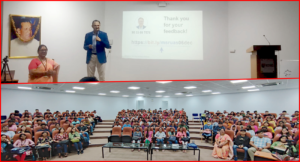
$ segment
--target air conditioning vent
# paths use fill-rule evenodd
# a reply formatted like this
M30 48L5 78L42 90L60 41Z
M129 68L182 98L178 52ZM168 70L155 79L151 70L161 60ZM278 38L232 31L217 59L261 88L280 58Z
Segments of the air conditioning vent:
M35 87L35 89L42 90L52 90L52 88L48 87Z
M273 82L271 83L267 83L256 85L256 87L265 87L276 86L284 84L281 82Z

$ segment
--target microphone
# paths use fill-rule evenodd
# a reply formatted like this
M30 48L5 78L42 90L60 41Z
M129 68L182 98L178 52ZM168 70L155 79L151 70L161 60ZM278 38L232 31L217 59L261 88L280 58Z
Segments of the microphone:
M270 43L266 37L267 36L263 35L268 42L270 46Z

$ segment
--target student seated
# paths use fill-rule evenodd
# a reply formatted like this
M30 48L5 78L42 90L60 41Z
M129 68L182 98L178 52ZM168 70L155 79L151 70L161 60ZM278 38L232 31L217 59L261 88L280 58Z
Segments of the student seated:
M233 143L229 135L225 134L225 128L221 128L215 138L214 148L213 151L212 156L216 158L227 159L232 159L233 153L232 146L233 148Z
M33 146L36 144L30 139L26 139L26 135L25 134L21 134L20 133L19 138L17 141L14 141L16 142L12 145L16 148L24 147L29 146ZM28 155L32 155L32 153L33 153L31 149L27 151L26 151L22 154L14 154L13 157L19 161L24 161L27 155L30 156Z
M159 143L164 144L164 138L166 137L165 132L162 131L162 128L159 128L159 131L155 133L155 137L156 137L157 144L161 144ZM156 151L158 151L157 149ZM164 151L163 149L162 151Z
M17 134L24 133L22 134L26 133L30 133L31 135L31 132L27 130L25 126L21 126L21 130L17 132Z
M131 124L130 126L128 119L124 125L123 124L122 130L123 132L123 128L127 127L131 127Z
M215 138L221 129L224 129L225 131L225 127L224 127L222 122L220 122L219 121L218 126L214 127L213 132L213 142L215 142L215 139L217 138Z
M73 143L77 151L78 156L81 152L82 155L84 153L82 144L80 140L80 138L81 138L79 133L76 131L76 127L72 127L71 130L71 131L68 136L69 136L69 140Z
M9 120L8 123L8 128L11 132L12 131L16 132L17 128L17 126L15 125L13 120Z
M187 136L185 132L183 131L183 127L180 127L178 132L177 133L176 137L180 138L179 139L179 143L182 144L186 144L189 142L187 141L182 141L182 138L186 137L184 138L188 137ZM184 154L185 152L186 154L186 150L182 150Z
M44 132L43 132L41 137L39 137L37 142L37 146L49 145L50 147L45 147L37 149L39 157L41 157L43 160L44 162L47 158L48 156L49 158L50 153L48 149L50 148L51 149L51 143L53 142L51 137L49 136L48 135L47 131L46 131Z
M263 132L263 136L268 138L271 139L273 138L273 136L271 132L268 132L268 128L266 127L262 127L261 131Z
M284 156L281 158L285 159L282 161L289 161L290 156L292 156L292 153L288 150L286 154L287 147L288 149L288 145L287 141L288 137L285 135L284 135L279 138L279 141L274 142L271 146L270 148L272 149L272 153L276 155L275 153L279 153L277 154L282 155ZM292 150L296 155L297 151L294 145L292 145Z
M290 140L292 140L292 135L289 133L288 128L284 127L285 128L282 128L281 132L275 136L281 137L283 135L288 136L286 137Z
M85 138L85 142L90 144L91 143L90 140L89 136L88 129L83 123L82 121L78 127L77 126L78 131L79 129L80 135L84 140ZM87 137L82 136L84 135Z
M11 143L7 138L7 135L3 134L1 136L1 160L4 161L8 161L10 156L10 151L12 148L13 147Z
M254 161L254 154L256 151L260 151L269 153L271 152L267 149L270 148L271 144L271 140L269 138L265 137L264 136L264 132L262 131L257 131L257 136L253 136L250 141L250 146L252 146L252 147L248 149L248 153L250 157L251 161Z
M176 139L176 134L174 128L171 127L168 133L169 137L168 141L170 145L171 144L174 142L176 144L178 144L178 141ZM170 138L175 139L175 142L174 140L170 140Z
M43 131L46 131L50 133L50 136L52 136L52 132L46 127L46 124L42 123L41 125L41 129L37 130L37 132L41 131L45 132Z
M250 133L251 137L255 136L255 133L253 129L252 129L250 125L249 124L246 128L246 132Z
M54 142L55 142L56 147L58 154L59 158L61 158L62 154L63 152L65 157L69 156L68 155L68 152L67 147L69 140L68 134L65 132L64 128L60 128L57 134L54 136L53 141Z
M151 127L147 127L147 130L143 133L145 134L145 138L144 142L146 142L146 140L149 140L150 144L152 141L153 135L153 131L151 131Z
M250 141L250 139L247 135L246 137L246 131L247 130L244 129L240 130L240 135L235 138L233 147L234 159L236 162L238 158L237 155L237 148L243 149L245 151L244 154L244 161L247 161L248 154L248 150Z
M4 135L8 135L11 140L14 136L15 134L15 132L13 131L9 131L9 127L7 126L3 126L2 128L1 135L4 134Z
M208 143L208 138L212 136L212 126L209 120L205 126L204 124L203 130L205 131L203 131L202 135L205 139L205 142Z
M138 142L136 143L139 143L141 142L142 135L142 132L140 131L140 127L137 127L135 132L133 134L132 140L133 138L132 143ZM135 149L132 149L132 153L134 150ZM137 150L140 152L140 149Z
M89 130L91 135L93 135L93 128L92 124L91 124L89 119L87 118L89 117L85 117L85 121L84 119L83 123Z

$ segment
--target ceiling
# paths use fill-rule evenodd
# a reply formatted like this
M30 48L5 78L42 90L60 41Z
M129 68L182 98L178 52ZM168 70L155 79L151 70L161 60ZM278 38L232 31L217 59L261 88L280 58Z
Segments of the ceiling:
M137 97L139 92L140 93L144 94L144 97L156 97L156 95L166 96L173 97L186 97L187 94L190 94L194 96L209 95L213 95L212 92L218 92L222 94L241 93L256 93L254 92L246 91L250 89L242 89L242 87L247 86L257 86L251 89L257 89L258 85L266 83L278 82L282 83L281 85L266 87L258 87L259 91L285 90L286 89L299 89L299 79L265 79L263 80L248 80L247 82L234 84L229 81L231 80L204 81L175 81L168 83L163 84L154 82L123 82L101 83L96 84L82 83L70 83L48 84L2 84L1 89L11 89L23 91L35 91L55 93L66 93L65 90L73 90L73 87L84 87L84 90L75 90L75 94L92 95L97 95L100 93L105 93L105 96L120 97L124 95L128 95L128 97ZM35 88L37 87L46 87L53 88L50 90L40 90ZM17 87L32 87L32 90L21 90ZM136 86L141 88L137 90L132 90L127 88L131 86ZM185 89L186 86L194 86L198 88L192 89ZM119 91L121 93L111 93L112 90ZM207 93L201 92L204 90L213 90ZM163 93L155 93L159 90L166 91ZM184 93L181 95L175 95L175 93L180 93Z

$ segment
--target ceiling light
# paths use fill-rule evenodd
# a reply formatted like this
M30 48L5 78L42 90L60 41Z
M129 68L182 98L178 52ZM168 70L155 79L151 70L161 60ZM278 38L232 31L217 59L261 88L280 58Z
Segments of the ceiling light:
M120 93L120 91L112 90L112 91L109 92L113 93Z
M247 87L242 87L242 89L246 89L255 88L255 86L245 86Z
M213 94L220 94L220 92L212 92L214 93L210 93Z
M208 92L212 92L212 90L204 90L201 92L207 93Z
M141 96L145 94L139 93L135 95L141 95Z
M155 81L158 83L164 84L173 82L171 81Z
M175 93L175 95L184 95L181 93Z
M229 81L234 84L236 83L240 83L247 82L247 80L232 80L234 81Z
M82 87L73 87L73 89L84 90L86 88Z
M164 93L166 91L160 90L158 91L155 92L157 93Z
M33 88L29 87L18 87L18 89L24 89L31 90Z
M187 89L194 89L198 87L195 86L188 86L183 88Z
M247 90L250 91L259 91L259 89L250 89L252 90Z
M190 94L191 95L185 95L188 96L194 96Z
M162 95L157 95L154 97L162 97Z
M123 97L130 97L127 95L123 95Z
M69 90L64 91L67 93L75 93L75 91Z
M140 87L136 87L132 86L127 88L130 89L135 90L140 89Z
M98 93L98 95L106 95L106 93Z
M166 97L170 97L168 96L163 96Z
M90 84L99 84L97 83L87 83Z

